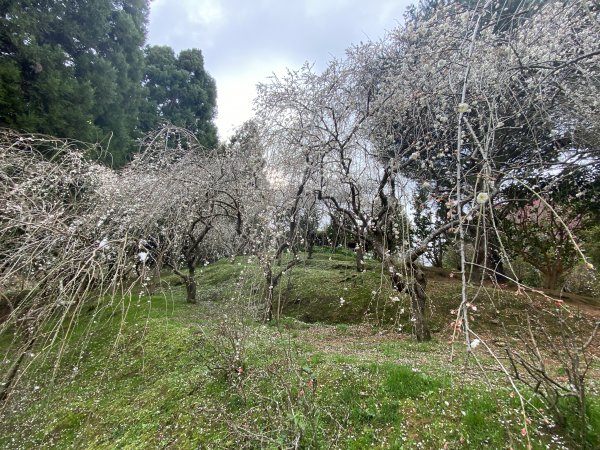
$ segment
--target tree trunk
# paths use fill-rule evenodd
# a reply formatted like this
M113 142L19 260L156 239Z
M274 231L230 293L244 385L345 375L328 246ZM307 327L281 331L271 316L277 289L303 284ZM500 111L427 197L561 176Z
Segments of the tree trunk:
M439 268L443 268L443 250L438 250L440 251L435 251L432 256L432 263L433 267Z
M309 232L307 238L307 259L312 259L314 250L314 248L317 238L316 234L313 232Z
M559 256L559 258L551 262L541 269L543 276L543 288L550 289L558 289L559 281L564 269L562 262Z
M364 259L366 244L365 239L360 231L357 237L357 242L355 250L356 254L356 266L357 272L362 272L364 269Z
M409 291L411 295L411 303L414 322L414 332L418 342L431 340L431 334L426 321L426 294L425 290L426 286L426 278L424 273L421 269L414 265L413 266L413 272L414 280L409 288Z
M557 289L558 281L560 274L559 270L555 267L552 267L547 269L547 270L543 272L543 288L548 289Z
M490 250L490 268L492 271L492 279L498 283L504 283L508 281L504 268L502 257L496 248L492 247Z
M379 241L374 244L374 249L378 256L383 262L391 279L394 286L398 292L408 292L411 297L411 304L413 329L415 336L419 342L431 340L431 334L427 324L426 313L426 278L425 273L412 261L408 261L405 265L394 261L390 255L385 252L385 246ZM401 273L397 268L403 266L408 273Z
M309 243L308 247L307 248L307 259L312 259L314 251L314 243Z
M271 322L273 318L273 290L274 289L269 286L267 289L266 298L266 309L265 313L264 322Z
M362 244L363 243L358 242L355 250L356 252L356 268L357 272L362 272L364 269L364 250Z
M267 264L264 270L266 286L265 284L265 314L262 322L270 322L273 317L273 292L275 287L274 284L273 275L270 263Z
M197 303L197 286L195 278L195 267L192 265L188 265L188 274L185 280L187 298L186 299L188 303Z

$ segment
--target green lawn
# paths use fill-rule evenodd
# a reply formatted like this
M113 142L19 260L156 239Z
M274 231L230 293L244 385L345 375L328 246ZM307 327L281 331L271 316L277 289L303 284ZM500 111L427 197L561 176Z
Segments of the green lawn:
M198 275L200 303L186 305L182 286L168 286L168 275L154 295L135 296L108 309L85 308L74 330L65 341L33 349L25 361L28 367L0 418L0 448L175 448L315 448L476 449L527 448L528 439L534 449L574 448L569 428L555 426L544 418L535 399L524 409L500 373L488 370L485 376L458 343L451 362L448 324L461 287L441 279L430 283L434 341L417 344L410 335L406 299L390 300L393 295L374 262L369 262L367 273L355 274L350 256L317 253L315 260L295 268L289 279L284 276L277 291L281 319L266 326L250 318L246 312L260 310L262 288L259 269L247 257L220 261L204 268ZM506 292L493 297L494 313L490 302L480 304L474 319L482 333L494 333L496 311L517 313L525 308ZM591 386L589 444L597 445L600 426L600 403ZM482 366L490 369L494 363L481 347L476 353ZM60 365L54 364L61 350Z

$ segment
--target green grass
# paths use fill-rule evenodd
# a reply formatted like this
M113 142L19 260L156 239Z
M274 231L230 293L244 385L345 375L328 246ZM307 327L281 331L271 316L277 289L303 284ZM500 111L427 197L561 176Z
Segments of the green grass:
M345 251L337 250L334 254L325 249L315 252L312 259L305 260L282 277L274 292L276 317L291 317L306 323L353 324L368 322L376 325L391 326L410 333L410 299L405 295L399 295L392 287L388 278L376 261L367 260L363 274L356 271L354 258ZM260 268L246 257L239 257L234 259L224 259L200 269L198 280L198 298L202 301L217 301L235 298L250 298L259 303L265 289ZM539 311L539 304L527 302L522 298L516 301L513 292L495 289L487 285L482 287L475 285L468 288L469 298L475 298L476 311L471 312L474 327L499 332L502 328L497 320L500 316L505 327L520 327L527 314L536 315ZM427 271L429 278L427 287L428 301L427 315L432 332L445 332L449 330L454 311L461 302L461 287L457 279L453 279L441 269L432 269ZM273 270L277 272L281 268L275 263Z
M355 273L350 255L317 252L313 261L295 268L289 282L284 276L278 290L284 316L267 327L246 317L242 311L260 303L262 288L259 269L246 258L227 259L204 267L198 275L200 303L195 305L186 304L182 285L152 296L135 296L110 308L86 307L67 341L57 371L53 373L61 343L35 348L26 361L29 366L0 417L0 448L128 448L280 448L296 443L302 448L482 449L487 448L527 448L521 405L501 376L489 372L491 386L473 364L465 371L464 349L457 348L455 360L449 361L449 347L444 336L436 336L432 342L416 343L407 333L395 334L398 323L408 328L408 316L398 313L405 301L373 303L374 299L392 296L375 263L369 261L366 273ZM526 408L532 449L567 448L573 443L572 422L565 428L549 428L533 408ZM441 280L429 284L434 326L442 331L456 305L457 285ZM593 444L600 432L600 405L598 397L590 396L588 441ZM484 330L494 332L492 305L481 303L474 320ZM495 294L493 307L522 313L524 309L509 293ZM355 325L364 321L365 313L391 319ZM486 366L492 362L480 353L481 362ZM239 357L232 343L239 339ZM4 349L11 343L5 339L0 342ZM300 320L308 314L311 323ZM340 307L339 296L347 300ZM393 322L393 330L383 325Z

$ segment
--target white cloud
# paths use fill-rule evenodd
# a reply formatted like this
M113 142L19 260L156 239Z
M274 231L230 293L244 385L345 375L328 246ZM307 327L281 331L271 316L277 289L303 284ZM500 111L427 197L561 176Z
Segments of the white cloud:
M405 9L405 5L400 4L396 1L390 1L388 2L384 2L381 6L379 12L377 16L378 20L378 25L389 28L391 24L395 26L399 22L402 17L402 14Z
M190 21L195 24L206 25L213 27L222 24L225 20L225 12L222 6L222 2L218 0L184 0L185 8L189 15Z
M216 79L218 95L218 117L216 121L221 139L230 136L233 128L239 126L252 115L252 101L255 95L255 85L264 80L273 72L280 74L286 67L297 68L305 61L315 63L315 68L322 68L332 56L342 56L345 48L366 38L377 39L401 20L403 9L414 0L372 0L368 3L361 0L298 0L290 2L278 0L155 0L151 4L149 31L149 43L153 45L168 45L179 51L188 48L200 48L204 54L206 70Z
M252 115L252 100L255 95L255 87L251 77L247 75L240 75L238 76L220 77L218 83L218 115L215 121L219 131L220 138L224 139L230 136L236 127L240 125Z
M308 17L318 17L320 18L326 15L328 15L334 12L350 6L348 0L305 0L305 10Z
M245 63L242 70L213 74L217 80L218 86L217 100L218 104L218 115L216 122L221 140L230 137L235 129L240 126L253 115L253 100L256 95L256 83L264 82L274 73L279 75L284 73L286 68L294 64L288 60L274 58L266 60L263 59Z

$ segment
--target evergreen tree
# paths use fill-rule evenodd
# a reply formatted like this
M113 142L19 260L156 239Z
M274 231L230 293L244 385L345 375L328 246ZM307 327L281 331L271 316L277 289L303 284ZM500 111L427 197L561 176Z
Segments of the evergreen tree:
M109 144L113 164L120 165L125 162L137 130L137 119L142 95L143 53L148 7L148 0L67 0L59 2L48 0L8 0L0 4L0 126L82 140Z
M177 57L172 48L165 46L148 46L145 52L145 72L144 83L147 90L148 101L143 111L140 124L143 131L148 131L157 127L164 122L169 122L177 126L185 128L193 132L205 147L212 148L217 145L217 137L216 128L213 122L216 111L216 85L214 79L204 70L204 59L201 51L197 49L184 50Z

